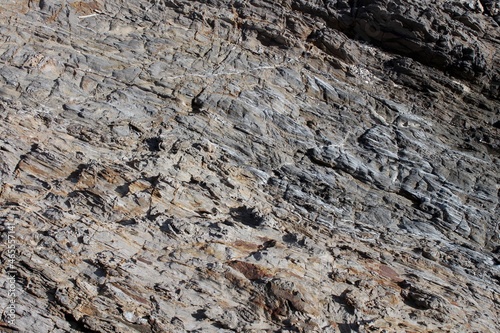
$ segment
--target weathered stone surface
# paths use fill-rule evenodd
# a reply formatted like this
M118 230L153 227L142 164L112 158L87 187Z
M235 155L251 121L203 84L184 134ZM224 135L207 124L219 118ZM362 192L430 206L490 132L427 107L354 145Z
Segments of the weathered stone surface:
M274 1L164 1L32 1L8 0L0 6L0 187L2 330L28 332L441 332L494 332L500 330L500 229L500 195L499 10L497 1ZM10 325L7 310L10 272L16 276L16 322ZM15 225L16 254L12 260L7 249L10 225Z

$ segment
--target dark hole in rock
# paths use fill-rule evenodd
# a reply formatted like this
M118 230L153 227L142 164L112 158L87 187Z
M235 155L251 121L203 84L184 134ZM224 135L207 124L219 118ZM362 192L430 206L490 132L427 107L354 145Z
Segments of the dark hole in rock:
M160 145L162 141L161 139L157 137L155 137L151 138L145 139L145 143L147 144L149 150L153 152L158 151L160 151Z

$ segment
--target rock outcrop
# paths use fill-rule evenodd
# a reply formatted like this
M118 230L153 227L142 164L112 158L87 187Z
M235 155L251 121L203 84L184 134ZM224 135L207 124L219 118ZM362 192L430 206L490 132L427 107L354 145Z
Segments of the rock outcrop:
M499 1L474 0L436 1L199 0L105 1L6 0L0 6L0 220L2 229L1 322L2 332L496 332L500 330L500 40Z

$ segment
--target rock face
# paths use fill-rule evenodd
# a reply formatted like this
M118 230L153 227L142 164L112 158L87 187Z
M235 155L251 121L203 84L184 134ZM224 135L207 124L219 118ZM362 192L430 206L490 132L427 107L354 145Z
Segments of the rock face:
M500 56L499 1L396 1L238 0L36 1L10 0L0 3L0 220L2 227L1 321L2 332L495 332L500 331ZM16 255L7 251L8 238L15 235ZM8 299L15 301L15 321L8 316ZM9 296L9 276L15 276L15 297Z

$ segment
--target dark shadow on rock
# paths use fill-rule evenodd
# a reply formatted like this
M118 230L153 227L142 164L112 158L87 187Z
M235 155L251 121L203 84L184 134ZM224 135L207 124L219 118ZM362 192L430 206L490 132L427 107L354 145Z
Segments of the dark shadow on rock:
M66 180L70 181L73 183L77 183L83 170L87 167L87 164L82 164L84 163L80 164L79 164L76 170L75 170L68 176Z
M206 313L205 314L206 310L204 309L200 309L190 315L198 321L201 321L207 318Z
M172 218L168 218L161 224L160 229L163 232L168 233L172 233L177 234L181 232L175 225L173 222L174 221Z
M116 222L119 224L123 226L131 226L136 225L139 223L135 220L137 219L131 218L133 219L126 219Z
M283 242L290 244L292 244L297 243L298 239L297 235L292 233L287 233L289 234L285 234L282 238Z
M97 277L105 277L107 274L105 269L97 267L95 271L92 273ZM82 261L91 266L92 266L96 267L96 263L88 259L85 259Z
M161 139L157 137L152 137L154 138L149 138L144 140L145 143L147 144L149 151L154 152L160 151L160 145L162 142L162 140Z
M122 196L125 196L129 191L129 185L127 184L122 184L124 185L117 186L114 190Z
M239 207L230 209L230 214L236 222L239 222L243 224L254 228L259 226L263 223L264 219L259 213L255 211L255 208L251 208L244 206Z
M81 319L79 320L76 319L73 314L69 313L65 313L64 316L65 319L69 324L72 329L77 332L95 333L99 332L97 331L93 330L83 323Z
M339 329L341 333L347 333L358 332L358 329L357 329L359 325L346 323L337 323Z

